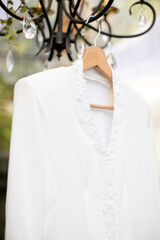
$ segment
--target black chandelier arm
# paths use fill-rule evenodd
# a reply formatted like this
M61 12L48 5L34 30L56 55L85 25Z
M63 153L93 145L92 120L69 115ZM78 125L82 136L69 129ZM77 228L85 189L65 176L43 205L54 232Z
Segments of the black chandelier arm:
M58 1L58 32L62 32L63 20L63 14L61 1Z
M78 36L82 34L79 33L82 31L83 27L82 25L78 30L78 28L76 24L75 23L75 27L77 31L77 32L74 39L75 47L75 48L78 53L77 40ZM105 18L100 21L100 25L102 21L105 21L108 27L109 31L110 34L112 32L110 23L108 21L105 15ZM110 41L111 38L110 35L106 43L100 48L104 48L107 47L109 41ZM90 46L93 44L84 37L86 36L83 36L83 40ZM98 29L97 32L99 31Z
M40 49L36 54L36 56L39 55L42 50L47 47L49 39L48 38L44 38L43 41L42 45ZM46 42L46 47L45 45Z
M84 28L85 24L86 23L82 24L82 25L78 30L78 28L75 22L72 22L72 20L70 20L70 26L73 24L74 25L72 29L72 32L75 28L77 31L77 32L73 41L74 42L76 51L78 52L77 41L78 36L81 35L80 33L83 28ZM77 4L80 4L80 0L79 1L77 0L76 6L74 5L73 0L71 0L69 5L69 9L72 16L73 17L75 17L76 14L81 21L82 19L83 18L79 17L79 13L77 13L76 7L77 9ZM84 38L83 39L89 44L87 45L92 45ZM74 15L72 12L72 7L74 10ZM68 36L69 34L69 30L70 30L68 27ZM100 2L101 4L101 1ZM82 11L82 8L81 9Z
M2 29L0 32L0 36L5 36L5 32L3 32L3 31L7 25L7 23ZM22 33L22 28L21 30L17 30L16 33L17 34ZM22 4L22 2L15 11L16 12L17 12Z
M78 51L77 44L76 44L78 36L85 25L85 23L81 26L79 30L78 29L76 23L74 23L74 26L78 32L77 33L75 37L75 47L76 51ZM107 15L105 12L104 17L104 19L108 26L109 30L109 34L111 34L111 26L107 19ZM101 0L96 8L92 14L94 15L99 9L99 8L103 2L105 0ZM93 45L84 37L83 36L84 41L90 46ZM99 30L93 27L93 28L90 26L92 25L87 24L87 26L91 27L90 28L97 31L98 32ZM109 38L105 45L106 46L101 47L104 48L107 46L108 42L111 38L111 36L108 36ZM81 20L83 20L79 14L80 13L76 13L77 17ZM73 5L73 1L72 0L70 2L72 3L72 7L74 10L75 6ZM101 32L102 34L102 31Z
M66 52L68 57L70 61L73 61L73 59L71 55L70 46L70 42L69 40L68 42L66 38L66 45L65 43L66 48Z
M82 2L79 12L77 11L78 14L81 14L83 10L83 8L85 4L85 0L82 0Z
M6 5L4 4L2 0L0 0L0 7L3 7L1 8L11 16L18 20L23 21L23 17L19 16L18 14L14 13L8 9Z
M22 30L17 30L16 33L18 34L22 33L23 30L21 29ZM0 36L5 36L5 33L0 33Z
M36 54L37 57L40 53L44 48L44 47L46 40L43 30L40 29L39 32L40 30L43 37L43 41L42 45L39 50Z
M115 0L109 0L107 4L101 12L94 16L95 17L90 18L89 22L92 22L96 20L102 16L103 14L107 12L107 11L111 6L114 1ZM70 20L72 20L72 22L82 24L86 24L84 23L88 20L82 20L73 18L69 13L66 8L66 6L64 2L66 0L62 0L62 6L65 13Z
M143 1L144 2L140 1L135 3L131 6L132 8L135 5L140 4L144 4L148 6L151 10L153 15L153 19L151 24L149 28L145 31L141 33L137 34L129 35L119 35L106 32L102 31L101 30L101 34L111 37L116 38L129 38L138 37L145 34L146 33L152 28L155 22L156 18L156 14L155 10L152 6L152 5L147 2ZM93 30L97 32L98 32L98 29L89 24L86 24L86 26L87 26ZM131 10L131 7L129 12L131 16L132 13Z
M105 0L101 0L94 10L91 15L94 16L101 6L101 5L104 1ZM79 20L83 20L83 18L79 15L81 14L77 12L76 15L79 19ZM70 2L73 9L75 8L73 0L70 1ZM89 22L91 22L90 20ZM71 11L71 10L70 9L70 11ZM104 14L105 14L105 13L104 12ZM84 24L85 24L85 23L84 22Z
M4 4L2 0L0 0L0 8L1 6L3 10L11 16L16 19L20 21L24 21L22 20L25 18L15 13L8 9L6 5ZM38 16L32 18L33 21L36 21L42 18L44 14L43 12L42 14L41 14ZM46 9L44 10L47 12L48 12L52 3L52 0L49 0L48 3L48 5Z
M79 33L77 31L77 33L74 40L75 46L76 51L78 52L77 40ZM83 41L89 45L89 46L93 45L84 37L83 36Z
M70 0L69 3L69 7L70 15L75 18L75 17L77 14L81 14L84 6L84 0L79 0L81 1L78 0L77 0L76 5L74 5L74 1L72 0ZM79 11L78 13L78 9L80 5L81 2L82 1L81 7ZM73 14L74 11L74 16ZM73 12L72 10L73 8ZM76 8L76 12L75 10ZM83 20L82 18L81 20Z
M52 32L55 31L57 23L58 23L58 12L57 10L56 17L55 21L53 25Z
M147 2L143 0L140 0L140 1L133 3L129 9L129 12L131 16L132 14L132 10L133 6L140 4L143 5L143 4L149 6L147 7L151 8L152 12L155 13L156 16L155 10L154 9L152 5Z
M102 21L106 21L104 22L106 23L109 30L110 35L112 32L112 30L111 25L107 19L107 14L106 16L105 14L104 19L100 20L99 23L101 24ZM112 39L110 38L112 37L108 36L108 40L106 41L105 45L102 46L102 48L104 48L108 46L108 42ZM101 33L101 32L100 31L100 33Z
M34 18L30 18L35 21L35 23L41 22L44 18L44 11L45 11L47 14L50 9L53 1L54 0L49 0L48 2L48 6L45 8L44 6L44 10L42 14L38 16L40 17L39 18L34 20ZM30 13L30 8L28 8L28 9ZM39 2L40 2L40 1L39 0ZM43 3L43 5L44 5L44 4Z
M63 44L63 36L64 38L62 30L63 22L63 17L62 6L61 1L58 1L58 7L57 11L56 20L58 23L58 28L57 32L54 32L54 30L52 30L52 36L53 40L52 41L52 45L50 49L50 53L48 59L50 62L52 58L54 53L55 48L54 43L58 45ZM56 26L56 23L55 23L53 28L57 27ZM60 52L57 53L60 54ZM59 56L60 58L60 55Z
M72 17L74 18L77 13L77 11L81 2L81 0L77 0L75 7L74 5L74 10L72 13L72 0L71 0L69 6L70 12ZM69 25L67 31L67 35L71 33L70 32L72 24L73 24L75 23L71 20L70 19Z
M71 54L70 47L70 42L71 28L73 23L72 20L70 20L67 31L66 36L66 42L65 40L66 50L67 54L70 60L73 61ZM74 18L78 9L79 6L81 2L81 0L77 0L76 4L74 8L74 10L72 13L72 3L71 5L72 0L71 0L69 6L70 12L72 17Z
M53 57L55 49L54 46L54 44L52 44L52 45L48 59L48 61L51 61Z
M72 17L75 17L75 15L73 16L72 13L73 15L72 9L72 7L74 11L76 6L74 5L73 4L73 0L71 0L69 5L69 9L72 16ZM84 4L84 0L82 0L82 5L80 10L78 14L77 10L75 14L78 16L80 13L81 15L81 13L83 9ZM75 28L75 24L77 23L75 23L70 20L73 26L72 28L71 26L70 33L72 33ZM77 2L78 4L78 1ZM84 27L84 24L83 25Z
M47 14L46 10L44 6L43 0L39 0L39 1L41 5L45 20L46 20L48 26L49 34L49 40L47 46L47 48L45 52L48 52L50 49L52 45L53 39L52 32L52 28Z
M143 4L148 6L151 10L153 15L153 19L151 24L149 28L145 31L141 33L137 34L129 35L119 35L106 32L102 31L101 30L101 34L105 35L109 37L118 38L129 38L138 37L145 34L146 33L152 28L155 22L156 18L156 14L155 10L152 5L147 2L143 0L141 0L133 4L132 5L129 10L129 13L131 16L132 12L132 7L138 4L142 4L141 5ZM88 23L89 24L85 24L93 30L97 32L98 32L98 29L94 27ZM80 17L77 13L77 17L78 16L80 20L82 20L81 15Z
M83 25L78 28L76 23L73 23L75 28L77 31L77 32L74 39L75 47L75 48L78 53L77 40L78 36L81 36L81 32L85 25L85 24L86 23L82 24ZM84 37L86 36L83 36L83 40L89 45L93 45L92 44L88 42L88 40ZM95 28L97 31L98 33L98 29ZM81 16L80 18L82 19Z
M35 21L35 22L38 27L39 30L40 28L40 32L41 30L43 37L44 35L42 28L40 24L40 19L39 21ZM28 13L32 19L34 16L28 7L27 6L28 12ZM41 21L43 19L42 17ZM44 16L43 15L43 17L44 17Z
M43 12L44 14L44 10L47 14L50 9L53 1L54 0L48 0L48 4L46 8L45 7L43 2L44 9L42 14L38 16L40 17L36 20L35 19L36 22L39 21L43 20L44 16ZM39 1L40 3L40 0ZM41 4L41 6L42 6L42 5Z
M38 25L38 23L42 21L44 19L44 15L42 12L41 16L40 14L38 19L34 19L35 18L30 9L28 6L26 6L28 11L28 13L31 17L32 21L33 19L37 25ZM44 11L48 13L49 9L50 10L53 0L48 0L48 5L46 9L45 10L45 6L43 11L42 9L43 13ZM25 1L23 0L22 4L23 2L25 5ZM44 7L44 2L43 5Z
M42 32L42 30L39 24L40 20L42 20L44 16L43 15L40 19L39 18L37 22L36 20L36 24L39 26L37 27L41 29ZM27 6L28 12L28 13L31 17L32 20L34 16L33 15L28 7ZM5 31L3 34L3 28L0 33L0 36L5 36ZM21 30L17 30L16 33L17 34L19 34L23 32L22 28ZM14 11L17 12L18 11L20 7L23 3L21 1L21 3L17 9ZM44 37L44 32L43 35Z
M80 34L80 33L83 28L83 26L82 26L78 29L76 25L75 26L77 30L77 32L74 39L75 44L75 48L78 53L77 39Z
M78 30L78 28L76 24L75 23L75 27L77 31L77 32L74 39L75 47L76 51L78 52L77 40L78 36L81 36L81 32L84 26L83 24ZM83 40L89 45L93 45L92 44L88 42L88 40L84 37L86 36L83 36Z
M105 0L101 0L92 13L92 15L95 15L101 6L104 1Z
M36 23L38 27L38 31L40 31L42 35L43 39L42 45L39 50L36 54L36 56L39 55L42 50L43 50L44 46L44 45L46 41L45 35L42 27L40 23L40 21L37 21ZM32 15L31 11L28 12L31 17L33 17L33 13ZM38 35L36 35L36 36L37 46L38 44Z

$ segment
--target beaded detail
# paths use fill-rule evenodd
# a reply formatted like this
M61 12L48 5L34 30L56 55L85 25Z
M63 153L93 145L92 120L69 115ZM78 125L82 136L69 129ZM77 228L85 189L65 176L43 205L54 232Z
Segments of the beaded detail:
M118 193L118 187L116 181L116 171L115 156L114 152L115 152L116 141L118 137L119 126L121 122L122 115L124 103L123 98L124 94L122 93L123 87L123 83L116 79L114 71L112 68L112 75L114 98L114 105L113 118L111 132L108 147L103 144L98 131L94 123L93 117L88 100L86 85L86 80L83 76L83 62L82 58L78 58L73 64L76 72L77 72L76 77L76 99L80 107L82 113L81 120L85 129L88 133L93 141L94 147L98 153L98 160L103 176L103 192L101 197L102 201L102 210L104 214L105 218L106 229L106 240L120 240L119 234L120 216L120 197Z

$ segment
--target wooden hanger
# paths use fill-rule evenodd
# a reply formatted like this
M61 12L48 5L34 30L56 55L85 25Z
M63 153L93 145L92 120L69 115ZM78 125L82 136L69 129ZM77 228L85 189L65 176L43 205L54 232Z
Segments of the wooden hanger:
M113 100L113 88L112 75L112 71L108 63L105 53L100 47L96 46L96 40L100 33L100 25L98 21L97 21L99 25L99 32L98 34L94 40L94 46L90 46L85 49L82 57L83 63L83 71L90 68L94 67L99 73L109 80L110 85L111 83L112 88L111 92L112 102L114 105ZM91 103L90 106L92 107L104 109L111 110L115 109L114 108L114 106L110 106L95 104ZM89 21L90 16L87 21Z

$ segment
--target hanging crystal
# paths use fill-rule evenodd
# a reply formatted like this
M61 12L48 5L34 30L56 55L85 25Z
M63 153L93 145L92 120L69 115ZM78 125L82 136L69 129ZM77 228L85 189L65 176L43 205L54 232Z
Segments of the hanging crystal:
M79 47L78 54L78 58L82 58L84 52L85 46L85 45L84 41L82 41Z
M108 64L114 69L115 69L117 65L116 62L114 55L110 52L107 57Z
M104 35L102 37L103 42L107 42L108 38L108 36Z
M101 21L101 30L107 33L108 31L106 22L104 21L105 20ZM102 35L102 37L101 37L104 43L106 43L107 42L109 37L106 35Z
M110 52L111 50L112 42L110 41L109 40L107 45L109 49Z
M86 33L86 29L84 28L83 28L80 33L82 37L82 40L79 47L77 56L79 57L77 58L82 58L84 52L85 46L84 40L83 40Z
M141 8L140 12L141 10L141 14L139 18L139 25L143 27L145 26L147 22L146 19L145 14L144 16L145 9L143 8Z
M112 42L110 40L108 43L109 53L107 57L108 64L114 69L115 69L117 65L116 60L114 56L111 51Z
M32 21L33 20L26 17L24 17L23 22L23 32L26 39L33 39L35 36L37 32L37 29L35 23Z
M14 64L14 59L12 53L12 52L13 51L9 50L7 55L6 62L7 69L9 73L13 70Z
M81 35L83 38L86 33L86 31L84 27L81 31Z

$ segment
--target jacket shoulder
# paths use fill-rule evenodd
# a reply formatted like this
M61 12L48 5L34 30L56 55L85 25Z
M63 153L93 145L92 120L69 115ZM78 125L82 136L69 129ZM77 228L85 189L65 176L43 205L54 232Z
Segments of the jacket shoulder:
M43 91L51 89L53 90L60 87L64 86L65 82L67 85L68 79L70 79L71 74L70 72L71 66L66 66L68 67L62 66L60 67L59 67L47 70L32 74L28 76L24 77L20 79L15 83L15 88L17 85L21 85L26 84L30 86L34 91Z

